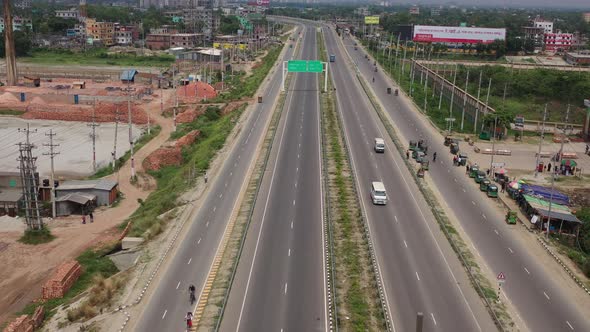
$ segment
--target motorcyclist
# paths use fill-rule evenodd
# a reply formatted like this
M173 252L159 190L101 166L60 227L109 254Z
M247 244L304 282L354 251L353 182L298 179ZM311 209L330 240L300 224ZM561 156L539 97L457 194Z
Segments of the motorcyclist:
M186 324L188 329L192 328L192 322L193 316L192 312L187 312L186 316L185 317Z
M375 77L373 77L372 80L373 84L375 81Z
M433 162L437 161L436 160L437 154L435 151L433 154Z
M196 299L195 296L195 290L196 290L195 286L191 284L188 289L189 293L189 298L192 305Z

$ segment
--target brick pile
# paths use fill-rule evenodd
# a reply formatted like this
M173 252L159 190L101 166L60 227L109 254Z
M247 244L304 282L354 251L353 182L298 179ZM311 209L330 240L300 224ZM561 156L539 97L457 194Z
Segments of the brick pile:
M248 103L242 102L244 101L241 101L237 102L232 102L227 104L222 110L222 114L225 115L226 115L234 111L243 105Z
M44 306L41 305L36 308L31 319L31 320L35 329L41 326L45 317Z
M200 101L204 99L211 99L217 96L215 89L210 85L206 83L200 82L192 82L187 85L178 88L177 93L178 99L186 103L187 102L193 102Z
M193 130L176 141L173 146L160 147L145 158L142 164L145 169L154 171L166 166L178 166L183 162L182 153L182 147L192 144L200 134L200 130Z
M32 332L34 329L33 322L29 317L28 315L23 315L18 317L7 326L3 331L4 332Z
M62 298L64 295L78 278L81 275L82 269L80 265L77 261L70 261L64 263L59 266L56 272L51 279L47 281L42 290L43 298L44 299Z
M161 147L154 151L149 156L144 159L143 164L144 169L153 171L158 170L166 166L180 165L182 161L181 147Z
M194 109L187 109L177 115L176 120L177 123L188 123L193 122L196 118L204 113L203 109L204 108L198 107Z
M82 105L52 105L34 103L27 105L27 111L21 118L28 119L56 120L69 121L80 121L87 122L92 120L93 107ZM118 104L106 103L96 103L95 118L97 122L114 122L117 108L119 109L119 117L120 121L127 122L127 103ZM132 122L136 124L147 124L147 115L138 105L132 105L131 109L132 117Z
M181 148L185 146L193 144L196 139L200 134L200 130L193 130L176 141L175 146Z

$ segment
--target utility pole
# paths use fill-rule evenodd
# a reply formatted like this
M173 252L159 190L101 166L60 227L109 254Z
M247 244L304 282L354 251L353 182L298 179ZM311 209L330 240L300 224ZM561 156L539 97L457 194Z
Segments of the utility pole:
M35 164L37 157L32 157L32 149L36 147L30 143L30 132L36 132L37 130L31 131L28 122L27 124L27 128L23 129L19 128L18 131L26 133L26 143L18 143L20 155L18 159L20 163L19 167L21 175L21 179L23 187L24 204L26 223L30 230L41 230L44 225L40 216L38 200L38 190L36 174L36 168Z
M487 115L489 104L488 105L490 93L491 88L492 78L490 78L489 81L487 94L485 106L484 113L484 115ZM484 122L482 120L482 125L481 130L483 131Z
M128 96L128 116L129 136L130 150L131 172L131 180L135 179L134 153L134 145L132 133L132 116L130 99L131 97L130 83L128 80L127 84Z
M53 144L53 138L56 134L52 132L51 128L50 131L51 132L44 134L49 137L50 143L42 145L49 147L49 153L44 153L42 154L50 156L51 164L51 183L50 181L51 191L52 217L56 219L56 214L55 191L55 187L54 164L54 156L59 154L59 152L54 152L54 148L59 146L59 144Z
M116 109L115 116L115 125L114 142L114 146L112 154L112 167L114 171L116 168L116 164L117 156L116 158L117 145L118 129L119 115L119 111L118 104Z
M92 140L92 144L93 148L92 147L93 153L93 171L96 171L97 166L96 163L96 127L100 125L96 123L95 118L96 98L94 101L92 119L92 123L86 125L92 128L91 136Z
M481 71L480 70L479 85L478 83L477 102L476 111L475 116L474 123L474 127L473 131L475 135L476 132L477 124L479 109L479 105L480 101L479 101L481 89L482 76L483 72Z
M468 92L469 74L469 70L467 71L465 87L464 93L465 91L464 100L462 113L461 124L461 131L463 131L464 124L464 120L466 105L468 96Z
M445 65L443 63L443 73L441 76L441 86L440 90L439 103L438 108L440 111L442 104L442 100L444 88L446 77L445 79L444 72L444 67Z
M565 122L563 129L563 136L561 140L561 145L559 153L560 157L559 161L560 160L562 160L563 150L566 134L567 127L569 120L570 105L569 103L567 108ZM548 211L549 211L549 219L550 221L551 206L554 187L555 171L555 167L553 173L551 173L552 177L551 197L550 199ZM561 220L559 231L559 235L562 232L563 220ZM548 221L548 226L550 225Z
M493 134L492 135L492 151L491 155L490 168L489 168L492 175L493 177L493 163L495 152L496 130L497 132L497 115L496 113L495 117Z
M455 69L453 83L451 89L451 97L449 113L449 118L452 118L453 116L452 112L453 108L454 99L455 89L456 79L458 68L457 64L455 67ZM452 121L450 121L449 124L449 134L451 133L452 129Z
M545 104L545 107L543 117L542 127L541 132L541 136L538 151L536 159L536 165L535 169L534 176L537 177L540 160L541 151L542 145L544 138L545 123L547 111L547 104Z

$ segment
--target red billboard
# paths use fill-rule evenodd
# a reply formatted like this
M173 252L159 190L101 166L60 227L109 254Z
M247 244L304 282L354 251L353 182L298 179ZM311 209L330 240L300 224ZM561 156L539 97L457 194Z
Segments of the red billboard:
M463 43L476 44L478 43L487 44L491 43L495 40L505 40L506 33L506 29L486 28L457 27L439 26L425 26L417 25L414 26L413 41L420 42L445 43Z
M248 5L253 6L262 6L269 7L270 3L270 0L256 0L254 1L250 1L249 0Z

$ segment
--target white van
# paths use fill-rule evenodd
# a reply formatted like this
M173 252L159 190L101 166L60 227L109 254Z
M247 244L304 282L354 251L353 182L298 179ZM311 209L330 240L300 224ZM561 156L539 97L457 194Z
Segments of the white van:
M380 153L384 153L385 149L385 144L384 139L380 138L375 138L374 141L374 148L375 152Z
M373 204L384 205L387 203L387 197L385 188L382 182L372 182L371 193L371 197Z

